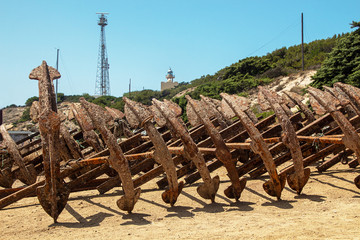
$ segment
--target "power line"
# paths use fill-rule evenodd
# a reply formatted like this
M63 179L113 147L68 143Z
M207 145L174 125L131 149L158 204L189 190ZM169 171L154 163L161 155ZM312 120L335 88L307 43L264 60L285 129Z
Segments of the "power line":
M73 95L74 93L71 83L71 78L66 66L65 61L64 62L62 55L63 57L64 53L63 50L61 55L59 55L60 57L61 62L63 66L64 71L62 72L65 72L67 83Z
M291 28L294 27L299 24L298 21L299 20L296 20L286 28L273 38L264 44L254 51L247 55L247 57L251 56L252 55L256 52L263 48L272 42L286 32Z

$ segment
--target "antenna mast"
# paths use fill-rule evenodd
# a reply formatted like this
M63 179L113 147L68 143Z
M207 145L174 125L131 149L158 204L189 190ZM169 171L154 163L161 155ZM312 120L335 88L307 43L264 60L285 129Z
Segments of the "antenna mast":
M109 14L107 13L95 13L100 15L99 18L98 24L101 28L100 41L98 58L97 71L96 79L95 94L96 95L104 96L105 95L110 95L109 71L109 68L107 52L106 48L105 31L105 27L107 24L107 18L105 15Z

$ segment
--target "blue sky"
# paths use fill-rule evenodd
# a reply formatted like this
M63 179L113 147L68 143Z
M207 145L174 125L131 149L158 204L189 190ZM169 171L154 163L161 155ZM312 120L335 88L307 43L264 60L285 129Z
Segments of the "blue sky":
M0 108L13 104L24 105L27 98L39 95L37 82L28 78L30 72L44 60L54 67L56 62L56 48L60 48L59 70L63 77L59 81L59 92L69 95L88 93L94 95L100 34L96 12L109 12L108 25L105 29L110 69L110 81L111 95L119 97L128 90L129 79L132 78L132 90L152 89L159 90L161 81L165 81L165 74L170 66L176 76L175 81L187 82L208 74L213 74L222 68L246 57L265 54L279 48L300 44L300 15L304 13L305 42L331 37L335 34L351 31L349 23L360 20L360 1L354 0L336 1L332 0L274 1L263 0L233 1L228 0L216 1L191 0L162 1L158 0L106 1L65 0L61 1L7 1L1 0L2 18L0 22L1 35L0 54Z

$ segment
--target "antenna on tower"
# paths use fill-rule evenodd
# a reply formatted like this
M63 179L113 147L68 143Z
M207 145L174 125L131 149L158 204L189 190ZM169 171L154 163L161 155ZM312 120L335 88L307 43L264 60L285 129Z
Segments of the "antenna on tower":
M100 12L99 13L95 13L101 15L99 16L98 25L101 27L100 40L98 59L97 70L96 80L95 91L95 95L99 95L102 96L106 95L110 95L109 71L108 57L107 54L106 46L105 31L105 27L108 23L107 22L107 17L104 15L108 15L110 13Z

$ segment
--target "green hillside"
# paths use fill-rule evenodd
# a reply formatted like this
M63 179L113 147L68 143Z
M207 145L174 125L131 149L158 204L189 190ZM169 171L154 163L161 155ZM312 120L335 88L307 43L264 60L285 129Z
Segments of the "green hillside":
M220 99L219 93L224 92L246 96L248 90L255 88L260 85L266 85L273 81L276 77L283 76L300 71L301 69L301 45L296 45L288 48L284 47L276 50L263 56L248 57L221 69L213 75L205 75L188 83L183 81L176 87L172 89L163 91L145 90L132 92L129 97L129 93L125 93L124 96L147 105L151 105L151 99L156 98L160 100L167 99L171 99L178 104L185 110L186 100L184 96L174 97L179 93L190 88L195 88L189 94L192 98L199 99L200 94L214 98ZM304 44L305 70L316 69L320 69L314 77L315 81L313 85L319 87L325 84L331 84L335 81L347 82L360 87L360 38L359 29L353 32L334 36L326 39L318 40ZM88 94L67 96L61 93L58 96L58 102L68 101L71 102L78 102L80 97L84 96L87 100L103 106L108 106L119 109L123 111L124 105L122 97L104 96L97 98L92 97ZM29 106L37 97L28 98L26 105ZM359 22L353 22L351 26L357 28L360 26Z
M325 85L331 86L334 82L342 82L353 85L360 88L360 22L353 22L351 25L352 28L357 28L352 33L347 34L338 41L336 45L328 56L319 70L314 76L313 86L319 88Z

